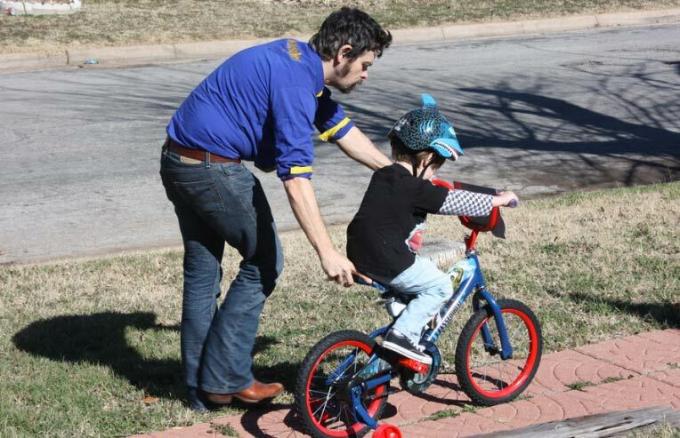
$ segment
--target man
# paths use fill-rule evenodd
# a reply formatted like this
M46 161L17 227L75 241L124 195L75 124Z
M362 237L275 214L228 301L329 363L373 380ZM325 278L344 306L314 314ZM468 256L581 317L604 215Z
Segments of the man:
M351 158L375 170L391 163L346 116L341 106L331 100L327 85L347 93L367 78L367 70L391 43L391 34L383 29L367 14L357 9L343 8L329 16L308 44L290 39L279 40L242 51L229 59L208 76L185 100L171 119L161 161L161 175L167 195L174 205L184 243L184 278L181 341L182 359L190 404L193 409L201 411L211 404L228 404L235 398L246 403L256 403L273 398L284 389L280 383L265 384L253 379L251 356L260 315L266 298L272 291L283 266L282 251L269 205L258 180L240 161L252 161L261 170L276 171L283 184L295 216L318 255L324 272L337 283L350 286L355 266L332 245L321 216L311 182L314 154L312 136L316 125L322 140L333 141ZM221 264L225 241L238 250L243 259L238 273L219 308Z

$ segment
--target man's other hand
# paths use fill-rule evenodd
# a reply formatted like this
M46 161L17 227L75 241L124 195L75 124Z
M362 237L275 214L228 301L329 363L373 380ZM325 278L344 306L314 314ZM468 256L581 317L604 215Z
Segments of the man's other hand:
M321 256L321 261L322 267L328 278L343 286L348 287L354 284L352 275L355 270L354 265L344 256L334 250L331 250Z

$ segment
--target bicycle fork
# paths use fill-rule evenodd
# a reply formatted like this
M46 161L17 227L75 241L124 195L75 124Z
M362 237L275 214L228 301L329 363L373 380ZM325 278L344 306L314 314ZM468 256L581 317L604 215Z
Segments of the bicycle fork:
M485 288L478 291L473 297L473 308L475 312L481 309L480 301L483 300L487 302L492 312L498 331L501 345L500 354L501 359L506 360L512 358L513 352L504 320L501 309L492 295L485 289ZM499 352L496 343L491 334L488 326L488 322L485 322L482 327L481 332L485 348L488 352L492 353Z

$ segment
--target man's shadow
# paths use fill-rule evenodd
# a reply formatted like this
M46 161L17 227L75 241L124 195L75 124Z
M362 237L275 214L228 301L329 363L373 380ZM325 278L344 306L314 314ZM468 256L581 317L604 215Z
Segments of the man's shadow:
M180 331L177 325L164 325L156 323L156 314L149 312L120 313L116 312L103 312L94 314L58 316L32 322L14 335L12 341L18 349L32 355L48 358L55 361L97 365L108 367L117 375L126 379L136 388L144 390L145 394L161 398L185 400L186 396L180 360L175 358L159 359L145 357L126 340L126 330L133 329L145 331ZM294 382L297 364L283 362L271 366L259 367L254 370L256 377L266 381L275 380L283 382L287 389L292 390ZM254 353L264 350L271 344L278 342L275 338L265 336L257 338ZM179 348L179 336L177 342Z
M157 324L155 314L147 312L122 313L114 312L104 312L95 314L58 316L32 322L14 335L12 341L18 349L35 356L45 357L55 361L99 365L111 368L116 375L126 378L132 385L145 391L148 395L167 398L179 398L183 396L182 374L179 359L153 359L144 357L126 341L125 331L131 328L141 330L178 330L178 326L166 326Z

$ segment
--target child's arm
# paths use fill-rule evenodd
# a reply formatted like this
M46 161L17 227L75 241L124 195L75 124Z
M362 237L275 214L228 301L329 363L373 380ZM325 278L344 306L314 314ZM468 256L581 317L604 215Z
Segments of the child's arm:
M498 195L491 195L478 193L462 190L454 190L449 191L445 200L437 214L447 215L470 216L485 216L489 215L493 207L500 206L506 206L513 200L517 201L517 196L512 192L502 192Z

